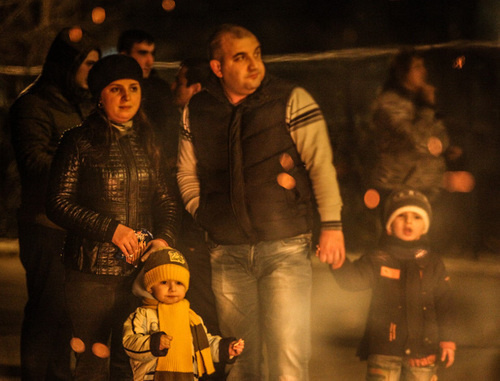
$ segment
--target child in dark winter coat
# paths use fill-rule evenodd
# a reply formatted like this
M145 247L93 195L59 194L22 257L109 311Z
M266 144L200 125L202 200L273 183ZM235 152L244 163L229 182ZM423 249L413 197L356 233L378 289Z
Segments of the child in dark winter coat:
M450 318L452 313L449 280L444 264L441 259L430 253L426 236L431 220L431 207L426 197L418 191L407 189L393 192L387 200L384 211L383 222L385 229L378 246L375 250L353 262L347 260L341 268L332 271L337 282L342 288L354 291L372 288L372 298L365 333L359 348L358 355L368 363L367 380L415 380L422 381L435 379L438 359L444 362L446 367L453 365L455 354L455 344L452 340Z
M189 308L189 302L184 298L189 285L190 274L186 260L179 251L169 248L152 253L146 261L143 270L143 285L149 296L144 299L144 305L131 314L124 325L123 344L126 352L129 356L134 375L134 381L153 380L173 380L184 381L197 380L204 375L214 373L213 361L230 362L243 351L245 341L211 335L207 331L200 316Z

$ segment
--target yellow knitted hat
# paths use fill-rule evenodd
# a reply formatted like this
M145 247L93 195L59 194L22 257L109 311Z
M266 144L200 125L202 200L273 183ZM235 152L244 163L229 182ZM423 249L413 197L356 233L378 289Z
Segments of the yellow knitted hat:
M172 248L168 248L152 253L146 261L144 267L144 287L150 293L152 286L159 282L169 279L175 280L181 282L186 288L186 292L189 287L190 274L187 262L184 256L178 251Z

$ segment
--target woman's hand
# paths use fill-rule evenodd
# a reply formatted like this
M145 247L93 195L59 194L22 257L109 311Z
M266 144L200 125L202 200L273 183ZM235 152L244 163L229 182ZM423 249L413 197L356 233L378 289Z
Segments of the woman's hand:
M169 246L165 240L161 239L153 239L153 240L149 242L141 258L142 263L143 262L147 260L147 259L153 252L161 250L166 248L169 247Z
M120 249L125 256L127 263L134 264L138 258L138 242L137 237L134 230L122 224L119 224L116 229L113 235L112 242L114 244Z

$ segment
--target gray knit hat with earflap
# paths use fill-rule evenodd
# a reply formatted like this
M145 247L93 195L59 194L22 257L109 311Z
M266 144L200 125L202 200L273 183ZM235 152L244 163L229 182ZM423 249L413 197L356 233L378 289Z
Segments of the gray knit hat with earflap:
M400 214L406 212L414 212L418 214L423 218L425 226L424 231L424 235L428 232L432 216L432 211L431 206L426 196L422 193L416 190L410 189L402 189L391 193L386 202L383 215L383 224L386 230L389 230L394 219Z

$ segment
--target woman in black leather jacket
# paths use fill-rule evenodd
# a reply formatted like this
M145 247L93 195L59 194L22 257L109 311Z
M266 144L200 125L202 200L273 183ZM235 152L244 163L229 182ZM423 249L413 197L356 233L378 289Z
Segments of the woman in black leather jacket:
M110 355L110 379L125 380L132 379L129 363L121 344L121 333L124 321L137 304L131 292L131 286L143 253L143 260L151 252L175 243L177 219L177 205L175 196L167 185L160 169L159 151L155 143L151 128L140 112L142 71L134 59L123 55L111 55L97 62L89 73L89 88L98 103L96 110L79 126L65 133L62 138L52 165L46 214L55 222L69 231L63 252L66 269L65 293L73 327L72 347L77 353L75 380L104 380L108 378L107 359ZM139 246L136 232L142 229L150 231L155 236L145 249ZM106 347L111 334L111 351Z

